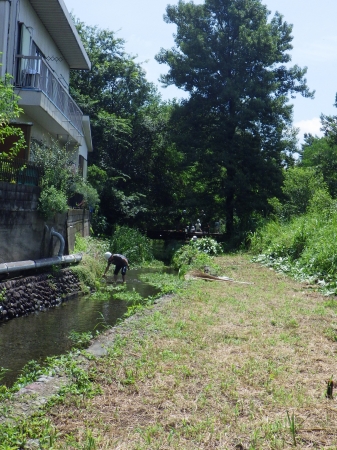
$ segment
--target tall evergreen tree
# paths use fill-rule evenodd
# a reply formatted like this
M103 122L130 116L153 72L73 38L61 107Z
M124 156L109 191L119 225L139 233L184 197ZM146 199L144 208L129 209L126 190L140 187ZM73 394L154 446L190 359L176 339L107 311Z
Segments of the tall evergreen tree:
M267 203L267 198L278 194L282 181L282 167L285 151L294 150L294 140L290 130L292 118L292 107L289 103L289 97L299 93L306 97L313 97L307 86L305 76L306 68L302 69L297 66L289 67L292 36L292 26L283 21L283 17L278 13L269 21L269 12L260 0L205 0L204 4L198 5L180 0L177 5L169 5L166 10L165 22L176 24L175 47L168 50L162 49L156 57L159 63L169 64L169 72L160 79L166 85L175 85L190 93L189 98L183 102L176 112L176 126L179 130L177 143L186 155L185 163L193 181L204 199L213 198L214 213L223 212L226 218L227 233L232 236L235 216L243 222L254 211L263 211Z

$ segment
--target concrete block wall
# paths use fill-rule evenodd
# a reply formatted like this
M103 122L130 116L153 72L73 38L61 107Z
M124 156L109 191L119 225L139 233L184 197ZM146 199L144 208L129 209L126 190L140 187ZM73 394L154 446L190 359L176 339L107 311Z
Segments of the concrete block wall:
M5 182L0 181L0 211L36 211L41 190L39 187Z
M40 193L39 187L0 182L0 263L30 260L34 260L58 255L60 244L59 240L54 236L51 240L50 229L52 228L63 236L67 243L66 248L70 254L74 250L75 234L79 233L83 236L88 236L90 231L89 212L81 209L75 210L68 210L68 212L63 214L55 214L50 220L45 220L41 214L37 211L38 200Z
M90 219L88 210L76 209L69 209L67 216L67 233L68 249L70 254L74 249L75 240L75 236L78 232L81 236L86 237L90 235Z

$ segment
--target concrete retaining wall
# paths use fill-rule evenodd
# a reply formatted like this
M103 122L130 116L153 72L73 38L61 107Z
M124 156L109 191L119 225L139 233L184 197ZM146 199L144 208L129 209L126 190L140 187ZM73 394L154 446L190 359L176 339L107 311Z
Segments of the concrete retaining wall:
M80 209L69 209L67 216L67 235L68 249L70 254L74 249L75 240L75 236L78 232L81 236L86 237L90 235L90 224L89 211Z
M40 187L22 185L0 182L0 263L18 261L33 260L45 258L57 255L60 247L59 239L50 237L50 230L52 227L65 238L66 244L66 252L72 253L74 249L75 233L79 233L83 236L89 235L89 212L81 209L75 210L70 209L66 214L55 214L53 218L46 221L37 210L38 199L40 194Z
M34 186L4 182L0 181L0 211L36 211L41 190L41 188Z

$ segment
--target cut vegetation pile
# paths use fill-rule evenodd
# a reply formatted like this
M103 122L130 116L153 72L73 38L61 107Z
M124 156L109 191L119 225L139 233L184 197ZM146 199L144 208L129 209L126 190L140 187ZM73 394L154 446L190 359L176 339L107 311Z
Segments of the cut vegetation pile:
M308 286L297 283L264 267L250 263L246 257L230 256L216 259L224 276L254 284L226 283L212 283L205 281L192 281L187 289L150 313L121 326L113 345L106 356L91 361L90 377L101 389L101 393L92 398L74 395L61 404L52 408L48 415L55 430L52 449L145 449L263 449L306 448L337 449L337 401L326 397L328 380L336 376L337 302L312 291Z

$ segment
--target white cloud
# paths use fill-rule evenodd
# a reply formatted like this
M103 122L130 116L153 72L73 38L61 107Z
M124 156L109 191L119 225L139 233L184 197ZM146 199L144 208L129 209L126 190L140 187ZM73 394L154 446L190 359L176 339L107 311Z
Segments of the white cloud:
M321 123L320 118L316 117L315 118L307 120L302 120L298 122L294 123L294 127L299 128L299 138L301 142L305 133L309 133L315 136L316 136L320 137L324 135L320 129L321 127Z

